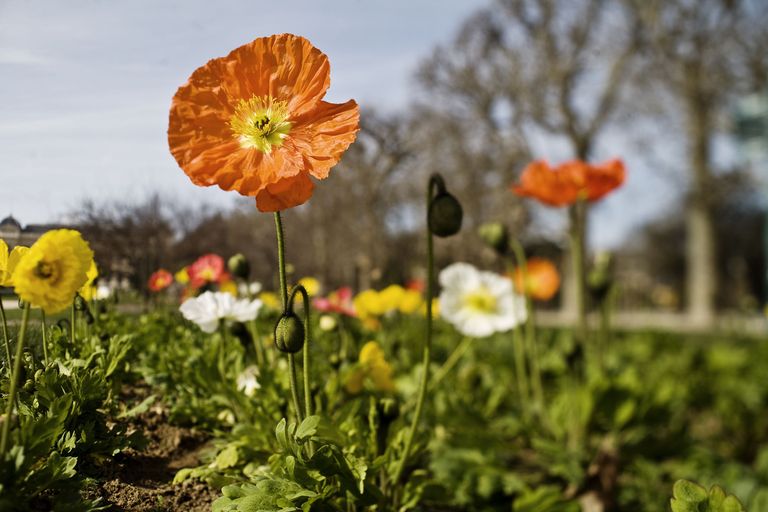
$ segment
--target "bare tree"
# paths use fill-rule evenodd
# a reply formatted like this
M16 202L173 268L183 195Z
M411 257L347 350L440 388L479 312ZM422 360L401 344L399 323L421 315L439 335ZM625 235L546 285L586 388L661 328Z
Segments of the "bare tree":
M652 0L632 2L636 11L643 20L652 52L648 61L650 76L673 96L684 126L684 137L687 143L687 164L689 175L686 215L686 295L687 309L692 321L707 324L713 319L718 271L713 217L715 164L714 147L716 134L722 133L730 102L737 96L765 82L766 56L764 43L768 38L768 10L764 3L733 0Z
M474 166L466 165L470 172L477 171L473 180L480 181L479 172L487 172L486 166L493 166L510 179L514 168L528 160L533 153L531 141L542 135L566 143L573 157L590 160L599 139L623 105L621 101L625 86L635 69L642 33L638 17L621 3L597 0L499 0L468 19L451 48L439 48L421 74L423 85L439 97L431 103L456 118L469 142L483 141L487 156L497 156L489 161L481 159ZM584 284L573 271L565 297L568 311L584 314ZM587 213L580 208L573 210L574 224L585 226ZM573 250L583 254L584 249L577 244ZM472 190L472 197L487 197ZM507 147L506 158L497 154Z

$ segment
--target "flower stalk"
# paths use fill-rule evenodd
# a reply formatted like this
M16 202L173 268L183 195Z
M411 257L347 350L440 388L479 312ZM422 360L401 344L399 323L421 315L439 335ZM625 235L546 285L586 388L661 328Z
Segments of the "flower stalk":
M570 210L571 218L571 245L570 249L572 262L574 285L576 300L577 324L576 334L578 343L585 349L588 335L586 296L585 245L586 223L587 204L585 198L580 197Z
M290 309L289 296L287 286L285 263L285 254L284 235L280 211L275 211L274 215L278 255L278 270L283 310L283 315L280 320L288 318L287 315L293 311ZM298 383L294 353L288 352L289 374L289 381L293 403L297 419L300 424L304 417L298 393Z
M7 368L10 368L12 363L11 360L10 345L8 331L7 319L5 311L2 303L2 299L0 299L0 320L2 324L4 345L6 354Z
M5 416L2 427L2 433L0 436L0 456L5 456L8 446L8 441L17 391L19 383L24 345L30 312L30 303L24 303L20 331L13 364L13 370L11 376Z
M432 329L433 319L432 304L435 293L434 260L434 245L433 234L440 236L449 236L458 232L461 224L461 207L453 197L447 193L443 178L438 174L433 174L430 178L427 189L427 263L426 318L425 344L423 349L422 376L419 388L416 408L410 428L407 435L404 450L394 475L394 483L399 482L410 454L422 414L429 385L429 380L432 344Z

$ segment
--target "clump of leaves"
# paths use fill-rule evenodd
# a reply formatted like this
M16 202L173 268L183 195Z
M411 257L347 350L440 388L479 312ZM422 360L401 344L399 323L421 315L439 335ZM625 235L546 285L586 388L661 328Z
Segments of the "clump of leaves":
M673 497L670 501L672 512L746 512L743 506L735 496L731 495L727 495L723 489L715 485L708 491L703 487L695 483L685 480L679 480L674 484L673 491Z

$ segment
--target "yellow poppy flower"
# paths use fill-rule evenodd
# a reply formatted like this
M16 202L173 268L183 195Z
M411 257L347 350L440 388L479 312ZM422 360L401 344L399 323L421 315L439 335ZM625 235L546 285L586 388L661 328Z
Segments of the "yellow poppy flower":
M395 387L392 377L393 370L390 364L386 361L384 352L378 343L374 341L370 341L362 347L359 356L359 362L356 368L348 375L345 383L345 387L348 392L354 394L361 392L366 381L370 382L374 390L389 392L394 391Z
M385 313L389 313L398 309L405 293L405 289L397 284L388 286L379 292L379 296L380 306L384 314Z
M418 311L422 308L424 301L420 292L416 290L408 289L404 290L398 306L399 311L404 314L412 314Z
M93 253L78 231L66 229L60 229L47 232L37 240L18 262L12 276L15 291L22 300L42 309L49 314L57 313L70 305L73 301L75 294L88 280L87 272L93 257Z
M281 299L273 292L266 291L259 294L259 298L265 306L271 309L275 310L279 310L282 308Z
M307 292L311 297L318 296L321 291L321 285L318 279L311 277L304 277L298 281L298 284L303 286Z
M86 273L87 279L86 283L82 287L78 292L81 297L87 301L92 301L95 296L96 292L96 288L94 284L99 275L98 269L96 265L95 260L91 260L90 265Z
M175 280L180 284L184 285L188 283L189 283L190 279L188 272L188 267L183 267L183 268L174 274Z
M231 281L226 281L219 284L219 291L227 293L237 298L238 292L238 288L236 282L229 280Z
M21 258L30 248L23 246L16 246L9 253L7 244L0 238L0 287L13 287L12 275L15 268Z
M362 320L373 316L373 317L381 315L385 312L383 308L383 304L378 291L370 289L357 294L353 300L353 304L356 312Z

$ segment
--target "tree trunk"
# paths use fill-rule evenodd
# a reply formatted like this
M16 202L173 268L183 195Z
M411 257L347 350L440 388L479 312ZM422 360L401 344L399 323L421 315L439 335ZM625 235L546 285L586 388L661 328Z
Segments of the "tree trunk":
M711 207L711 172L709 167L710 147L710 123L709 106L704 95L697 90L696 83L690 85L688 92L688 130L690 150L689 161L691 173L691 184L686 219L687 238L686 249L686 298L687 312L692 322L701 325L710 325L714 318L714 302L717 277L716 269L714 231Z

